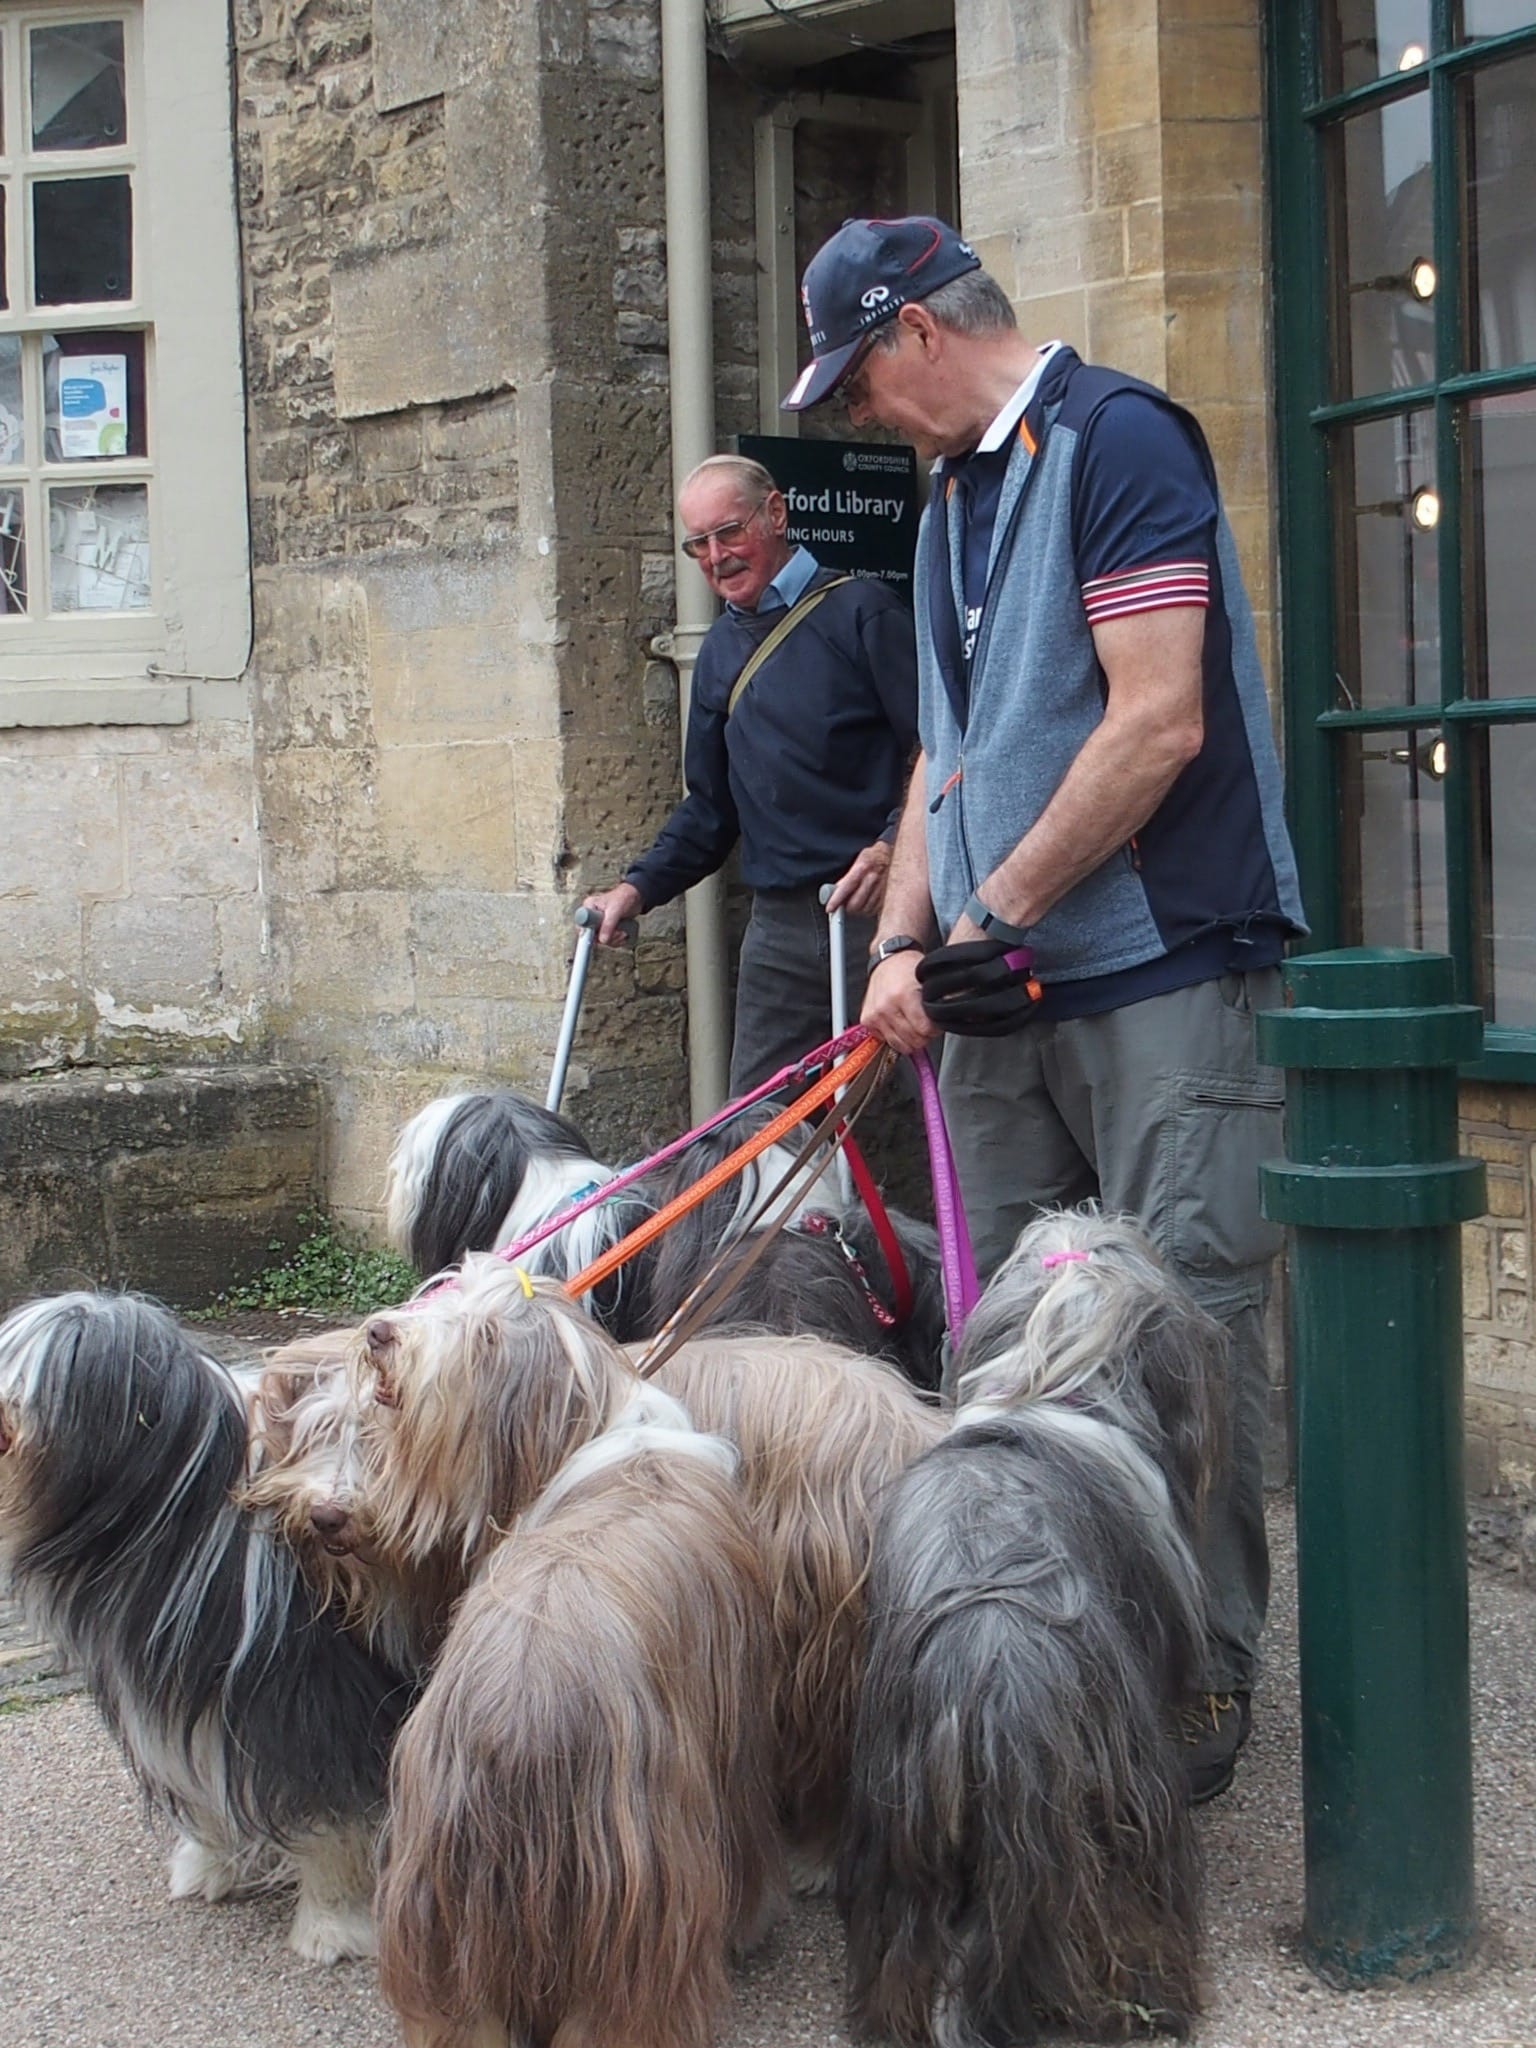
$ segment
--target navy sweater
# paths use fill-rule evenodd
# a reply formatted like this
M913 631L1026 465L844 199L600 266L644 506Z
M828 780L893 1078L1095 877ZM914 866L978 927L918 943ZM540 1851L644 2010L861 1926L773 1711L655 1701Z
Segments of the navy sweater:
M648 909L667 902L720 867L739 837L742 878L754 889L799 889L838 879L858 852L894 824L917 735L916 662L912 616L901 599L879 582L860 578L834 589L759 669L727 720L729 692L754 649L784 616L781 608L764 614L723 613L708 632L695 665L684 759L687 795L627 875ZM819 568L808 589L833 581L833 572Z

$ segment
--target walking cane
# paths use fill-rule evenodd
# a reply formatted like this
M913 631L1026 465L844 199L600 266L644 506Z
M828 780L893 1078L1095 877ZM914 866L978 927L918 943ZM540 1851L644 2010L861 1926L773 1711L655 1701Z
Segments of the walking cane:
M845 938L845 915L843 907L827 910L829 930L829 962L832 1034L835 1040L848 1029L847 1016ZM846 1208L851 1209L854 1202L854 1192L849 1164L840 1148L836 1157L836 1176L840 1195ZM819 901L825 909L835 886L827 883L819 891Z
M601 919L601 914L584 905L575 912L574 922L580 930L571 966L561 1026L545 1101L546 1110L558 1111L562 1098L593 947ZM637 928L634 920L625 920L620 928L632 942Z

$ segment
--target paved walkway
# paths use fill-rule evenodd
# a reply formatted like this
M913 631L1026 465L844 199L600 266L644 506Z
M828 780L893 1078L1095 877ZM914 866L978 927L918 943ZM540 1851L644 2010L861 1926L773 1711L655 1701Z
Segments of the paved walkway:
M363 1964L323 1972L285 1951L286 1908L279 1899L214 1908L170 1905L163 1895L160 1848L145 1826L134 1790L86 1701L56 1696L50 1658L29 1653L0 1668L0 1889L6 1937L0 1943L0 2048L390 2048L397 2038ZM1254 1734L1234 1789L1201 1817L1209 1861L1209 2009L1195 2036L1199 2048L1528 2048L1536 2042L1536 1597L1489 1573L1473 1579L1480 1894L1486 1941L1474 1968L1418 1986L1343 1995L1322 1988L1299 1961L1296 1944L1302 1896L1292 1534L1288 1500L1274 1502L1276 1583L1267 1675L1258 1697ZM839 1932L827 1906L800 1904L741 1978L736 2013L718 2048L848 2048L840 2025ZM7 1649L24 1649L13 1622L0 1628Z

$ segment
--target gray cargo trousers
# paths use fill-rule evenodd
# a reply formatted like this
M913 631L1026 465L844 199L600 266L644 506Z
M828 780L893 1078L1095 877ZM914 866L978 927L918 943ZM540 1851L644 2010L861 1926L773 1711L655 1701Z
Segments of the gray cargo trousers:
M944 1045L940 1082L980 1273L990 1275L1038 1208L1097 1198L1109 1209L1135 1215L1197 1299L1229 1331L1228 1456L1212 1487L1203 1556L1210 1602L1206 1690L1251 1690L1268 1599L1269 1569L1263 1514L1263 1456L1268 1400L1264 1315L1279 1230L1260 1218L1258 1166L1281 1155L1282 1077L1255 1061L1253 1014L1281 1003L1280 972L1273 967L1176 990L1106 1014L1033 1026L1007 1039L948 1038Z

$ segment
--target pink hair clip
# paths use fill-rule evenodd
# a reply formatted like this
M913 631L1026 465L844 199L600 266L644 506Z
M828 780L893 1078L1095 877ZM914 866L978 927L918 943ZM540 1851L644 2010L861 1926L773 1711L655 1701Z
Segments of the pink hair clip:
M1045 1255L1041 1260L1042 1269L1048 1270L1065 1263L1085 1262L1090 1256L1089 1251L1080 1249L1069 1249Z

